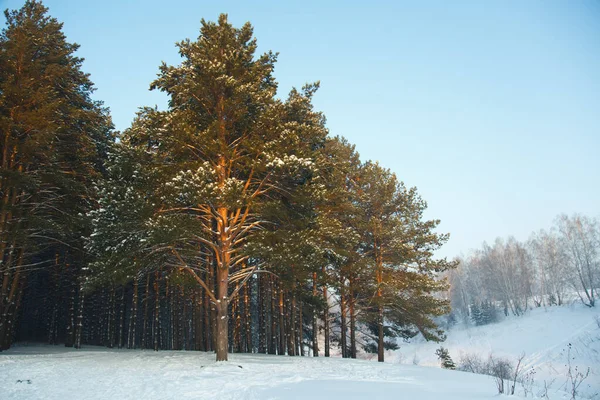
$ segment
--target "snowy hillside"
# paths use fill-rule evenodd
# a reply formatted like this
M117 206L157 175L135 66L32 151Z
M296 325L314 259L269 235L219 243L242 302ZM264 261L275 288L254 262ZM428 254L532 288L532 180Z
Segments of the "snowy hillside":
M225 363L214 363L214 354L198 352L111 350L100 348L90 348L79 351L49 346L17 347L0 354L0 396L3 400L30 399L146 399L328 399L370 399L397 398L427 400L491 399L496 397L493 380L489 377L431 368L358 360L235 354Z
M560 398L557 394L553 397L551 393L564 388L567 372L567 357L568 345L571 344L572 367L584 372L590 367L590 374L581 387L581 392L592 398L600 392L600 329L596 320L600 313L599 309L591 309L577 303L572 305L560 307L537 308L520 317L509 317L497 323L473 327L466 327L460 324L449 330L447 340L441 345L449 350L450 355L457 364L467 356L478 356L485 361L491 354L515 362L524 353L524 371L533 369L535 382L538 386L552 383L549 398ZM392 362L428 366L439 366L435 351L441 344L417 340L412 343L402 343L399 351L391 352L388 359Z

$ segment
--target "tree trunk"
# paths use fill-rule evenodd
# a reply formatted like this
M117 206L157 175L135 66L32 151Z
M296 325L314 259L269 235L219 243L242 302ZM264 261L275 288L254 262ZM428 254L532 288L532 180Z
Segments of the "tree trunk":
M137 319L138 297L138 291L139 279L137 276L134 280L133 293L132 303L130 316L127 348L131 349L136 347L136 335Z
M298 313L298 335L299 335L296 342L299 347L300 356L304 356L303 335L303 302L299 300Z
M160 307L159 284L159 273L158 270L155 274L155 280L154 284L155 294L155 310L154 317L153 332L154 350L157 351L159 350L159 341L160 336L159 327Z
M125 287L122 287L122 291L120 300L119 309L119 329L117 333L118 337L118 347L119 349L123 348L124 334L123 336L124 330L124 319L126 307L125 296Z
M216 331L216 361L228 361L228 288L228 268L224 268L220 265L217 269L217 296L218 302L216 305L217 312Z
M25 284L27 276L22 274L18 284L17 295L16 293L17 298L12 310L12 314L9 314L9 322L7 332L6 342L7 348L11 346L15 334L15 330L17 325L16 320L18 316L18 312L20 308L22 300ZM14 297L12 301L14 302Z
M57 340L57 326L59 299L60 295L61 283L62 279L60 279L58 270L59 270L60 255L57 251L55 254L55 260L54 267L52 270L52 277L54 293L51 295L54 297L54 301L52 303L52 308L49 327L48 328L48 344L56 344Z
M341 325L340 339L340 343L342 350L342 358L348 358L347 345L347 338L346 303L346 297L344 289L344 283L341 284L340 301Z
M312 318L313 316L312 325L312 348L314 357L319 357L318 338L318 314L316 309L313 305L312 312ZM313 271L313 296L316 300L318 294L317 289L317 273Z
M357 357L356 340L356 322L354 288L353 282L351 280L350 287L349 305L350 321L350 357L354 359L358 358Z
M330 340L329 335L330 337L329 326L329 309L328 300L327 287L324 283L323 288L323 296L325 307L323 313L324 314L323 318L324 322L324 357L330 357ZM323 267L323 276L325 276L325 267Z
M244 294L245 316L245 347L246 347L245 351L249 353L253 352L252 338L251 331L251 320L252 320L250 304L250 294L251 288L249 283L246 283Z
M65 347L73 347L75 340L75 306L76 284L77 279L74 271L69 271L69 265L66 261L65 268L70 274L73 278L72 282L70 282L71 289L70 290L68 311L65 343Z
M143 322L142 333L141 348L142 350L147 348L147 338L148 316L149 303L150 287L150 276L148 273L146 276L145 294L144 301L144 311Z
M278 286L279 300L279 333L280 337L278 354L282 355L286 354L286 345L287 339L285 325L285 314L284 291L280 282Z
M84 309L85 295L83 289L83 284L80 284L79 290L78 303L77 321L76 325L75 340L74 346L77 350L81 348L83 324Z
M266 353L267 349L267 328L266 321L267 323L266 314L267 309L266 306L266 286L264 283L265 279L262 274L258 274L257 280L257 287L258 317L258 353L262 354Z
M15 296L16 296L21 283L21 268L18 268L15 273L12 281L10 287L4 310L3 323L0 329L0 349L5 350L9 348L11 344L12 328L15 314L14 309L16 308L15 301Z
M113 322L114 300L114 287L111 287L107 304L107 310L106 314L107 314L106 337L106 346L112 349L113 345Z
M288 326L289 326L288 333L288 354L292 356L296 356L297 354L296 349L297 323L296 302L295 285L294 281L292 290L291 301L288 297L287 301L291 312L288 315L290 316Z
M189 335L190 327L190 317L188 317L188 303L185 296L185 287L182 285L180 285L180 291L179 302L184 304L179 307L181 312L179 319L180 332L179 339L179 350L188 350Z
M210 334L212 330L211 319L211 309L210 300L206 290L203 290L203 305L204 309L203 318L203 330L202 334L203 338L203 350L206 351L212 350ZM210 288L211 283L210 279L206 279L207 280L207 284ZM208 273L206 275L208 278Z
M275 286L275 278L272 276L269 277L270 311L270 323L269 348L268 350L269 354L277 354L278 345L277 336L278 338L277 328L276 305L277 300L277 296Z
M379 304L378 313L378 361L380 362L384 362L384 327L383 306Z
M378 362L384 362L384 321L383 298L382 288L383 282L383 260L381 255L381 251L377 248L377 241L375 242L376 256L376 269L377 291L378 319L377 321L378 325Z

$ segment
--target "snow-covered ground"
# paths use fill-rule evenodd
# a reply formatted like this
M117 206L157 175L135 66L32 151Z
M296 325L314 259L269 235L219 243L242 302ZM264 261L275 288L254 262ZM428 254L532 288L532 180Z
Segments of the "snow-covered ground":
M80 399L322 399L384 399L395 398L429 400L467 400L494 399L496 395L492 378L483 376L434 368L359 360L257 355L230 355L230 362L215 364L213 354L197 352L114 350L99 348L89 348L78 351L56 346L18 346L0 354L0 396L1 400L26 399L55 399L59 400Z
M403 344L399 351L388 352L385 364L370 360L360 360L237 354L230 355L230 362L214 363L214 354L198 352L119 350L89 347L81 350L66 349L62 346L18 345L0 354L0 400L29 399L326 399L383 399L396 398L426 400L452 400L499 399L493 377L440 369L435 351L441 344L416 341ZM571 398L565 393L567 344L572 343L572 365L584 372L588 366L592 372L579 390L587 398L599 398L600 384L600 329L594 319L600 311L577 305L533 310L520 318L508 318L498 323L479 327L456 326L448 334L448 340L443 344L457 363L463 354L478 354L485 359L489 354L514 360L525 352L525 368L535 368L535 385L530 396L539 394L545 383L552 383L547 397L552 400Z
M490 354L516 362L519 357L524 354L524 371L535 369L534 379L538 386L552 383L549 398L561 398L558 393L552 396L557 390L564 390L567 377L567 353L569 342L571 346L571 366L584 373L590 367L590 375L580 387L580 392L590 398L600 398L600 340L600 328L596 320L600 315L600 309L586 307L578 303L565 306L534 309L519 317L509 317L497 323L475 327L469 327L459 324L450 330L444 343L425 342L418 339L411 343L402 343L399 351L389 353L388 358L390 362L428 366L440 366L434 351L441 346L447 348L452 359L458 364L461 358L467 355L477 355L485 361Z

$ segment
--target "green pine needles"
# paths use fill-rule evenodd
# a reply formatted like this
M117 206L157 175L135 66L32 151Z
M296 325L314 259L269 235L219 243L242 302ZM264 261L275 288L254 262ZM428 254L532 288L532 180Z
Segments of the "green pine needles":
M62 27L39 1L27 1L21 10L7 12L7 26L0 37L0 118L2 159L0 225L3 278L0 317L7 321L16 311L18 295L30 303L28 292L24 292L24 277L40 284L48 301L28 305L25 321L35 313L49 315L48 332L33 334L78 346L82 342L117 346L215 350L217 361L226 360L229 351L252 351L294 355L329 355L331 344L338 343L344 357L357 357L357 342L377 353L383 362L385 349L396 348L395 340L421 334L428 340L444 340L433 318L449 312L449 303L437 294L448 288L442 274L456 264L433 256L449 237L435 231L440 221L423 218L427 205L415 188L407 188L394 173L375 162L361 160L355 148L343 138L330 136L322 113L314 109L313 101L319 82L294 89L283 99L276 96L277 82L274 75L276 52L259 53L250 23L235 28L224 13L214 22L202 20L198 38L177 43L182 62L175 65L162 64L151 88L169 95L168 109L142 108L129 128L115 137L106 108L89 97L94 86L81 68L82 60L74 55L78 45L67 43ZM0 336L9 346L13 334L5 330ZM29 271L25 265L41 266L41 271Z

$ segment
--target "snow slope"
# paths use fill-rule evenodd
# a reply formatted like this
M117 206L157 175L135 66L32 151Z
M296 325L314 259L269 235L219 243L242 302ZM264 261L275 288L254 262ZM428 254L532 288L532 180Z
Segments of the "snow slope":
M440 344L417 341L403 344L399 351L387 353L384 365L372 360L360 360L237 354L230 355L230 362L215 364L213 353L168 351L112 350L100 347L88 347L81 350L66 349L60 346L16 346L0 354L0 400L53 399L326 399L382 399L395 398L426 400L473 400L498 398L493 377L440 369L435 350ZM580 371L590 367L592 373L581 388L582 398L600 398L596 393L600 392L600 329L595 319L599 311L576 305L571 306L534 309L524 316L508 318L499 323L478 327L456 327L448 332L448 340L441 345L448 348L453 359L458 362L463 354L478 354L485 359L489 354L514 360L525 352L525 366L536 370L535 378L538 388L532 391L538 395L545 382L552 385L548 394L551 400L570 398L565 394L566 347L572 343L572 366L577 365Z
M0 398L4 400L25 399L219 399L372 399L397 398L427 400L475 400L496 398L494 383L490 377L426 367L402 365L361 360L269 356L265 355L231 355L228 363L214 363L214 354L197 352L114 350L99 348L89 348L78 351L56 346L18 346L0 354Z
M543 382L552 383L552 390L564 389L567 371L567 349L570 342L572 346L571 354L573 367L577 366L579 371L585 371L589 366L590 374L581 387L581 391L589 398L600 398L600 357L600 328L595 319L600 314L600 310L586 307L578 303L565 306L533 309L521 317L509 317L497 323L478 327L456 326L447 332L447 340L440 344L422 341L418 339L411 343L401 343L400 350L389 354L389 360L397 363L440 366L434 351L442 345L449 350L450 355L457 364L465 354L476 354L485 360L490 355L515 361L524 353L524 370L535 369L535 379L538 384L543 386Z

